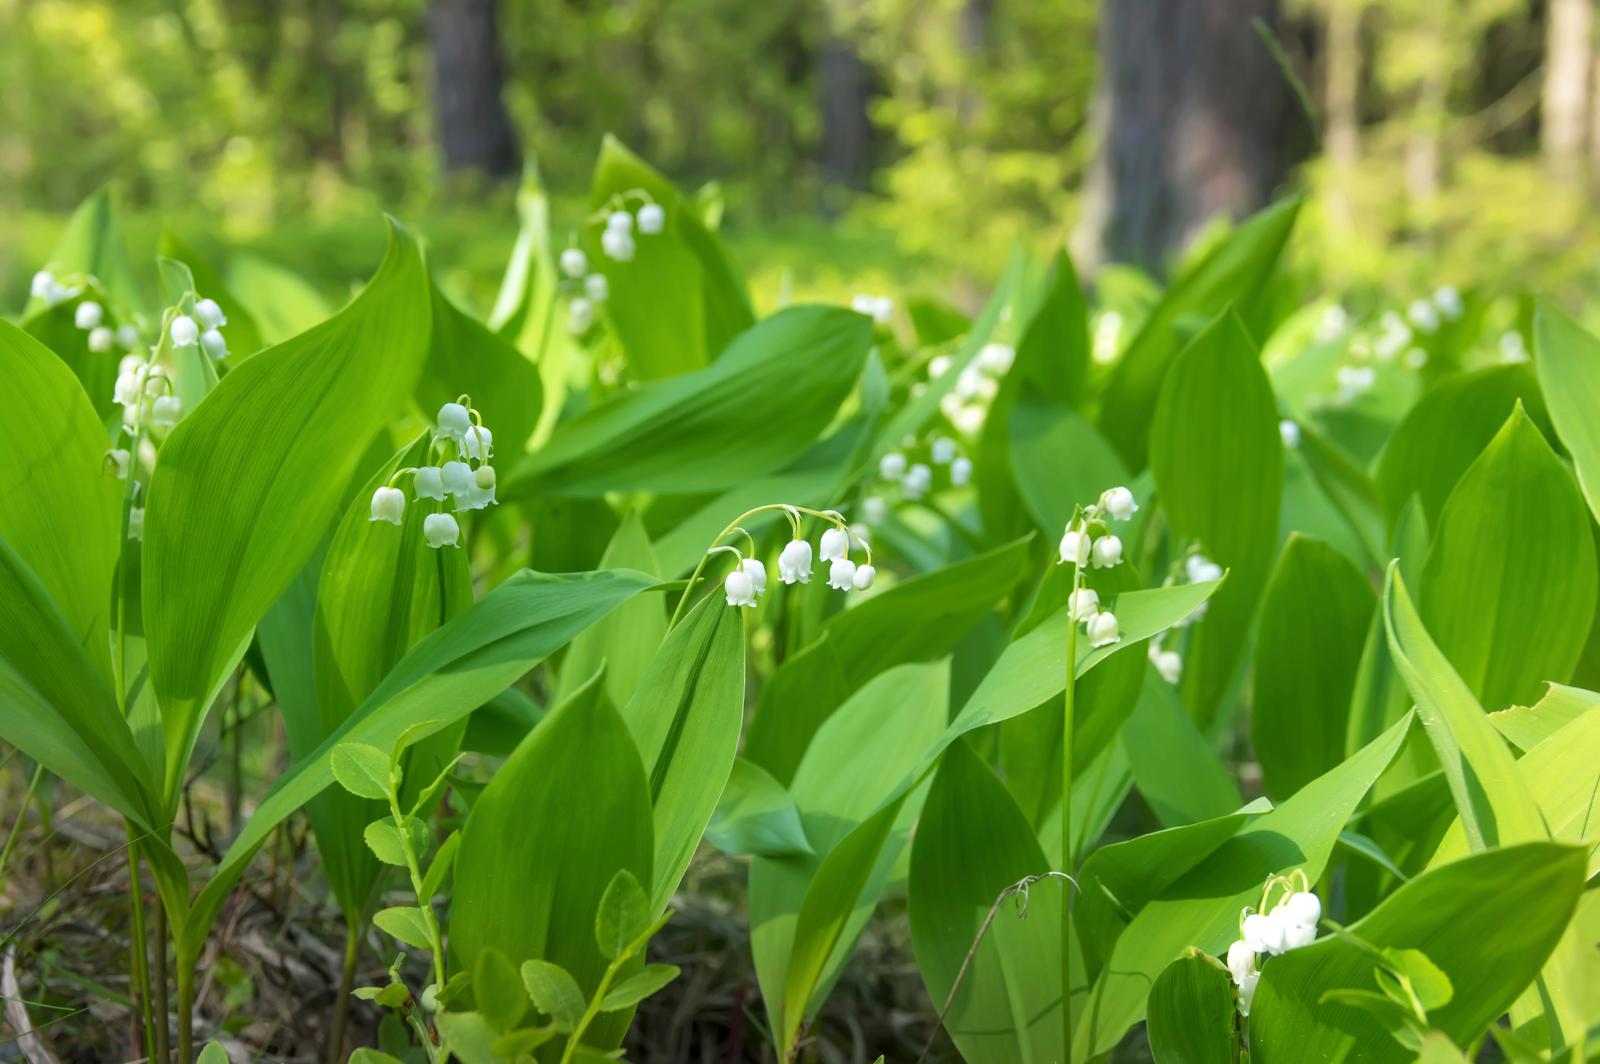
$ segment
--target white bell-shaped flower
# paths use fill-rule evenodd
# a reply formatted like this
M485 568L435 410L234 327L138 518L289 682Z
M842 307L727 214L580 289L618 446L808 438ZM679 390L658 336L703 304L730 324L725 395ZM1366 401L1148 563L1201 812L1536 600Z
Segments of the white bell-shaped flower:
M1103 610L1087 621L1086 630L1091 646L1096 648L1113 644L1119 641L1120 636L1117 618L1112 612Z
M46 302L52 306L68 301L76 297L81 290L77 287L64 284L53 280L45 296Z
M1269 914L1253 913L1245 917L1242 929L1243 938L1255 952L1271 955L1279 955L1284 951L1285 924L1279 917Z
M585 290L590 301L594 303L601 303L607 301L609 294L609 286L607 277L603 274L593 273L587 276L584 281Z
M1135 498L1127 487L1118 486L1107 490L1102 495L1100 501L1102 506L1113 519L1124 521L1129 520L1138 509Z
M174 346L180 348L192 346L198 342L200 331L198 326L194 319L187 315L179 315L173 319L169 328L171 340Z
M970 481L973 469L973 463L969 458L962 456L953 460L950 466L950 478L952 486L961 487L967 485Z
M417 469L413 476L413 487L417 497L421 499L444 500L446 496L440 466L425 466Z
M855 589L864 591L871 587L875 579L876 568L868 563L856 567L852 579L852 584Z
M182 416L182 403L177 395L168 394L157 397L151 405L151 423L158 426L171 426L176 424Z
M1015 349L1009 345L1000 343L988 343L981 349L978 358L979 365L986 371L995 375L1001 375L1007 372L1013 364L1015 357Z
M888 504L881 496L868 496L862 500L861 514L864 520L872 524L880 524L887 519L888 511Z
M1288 917L1294 924L1315 927L1321 919L1322 909L1320 900L1314 892L1296 892L1290 896L1284 904Z
M449 402L441 406L436 417L438 435L459 441L473 425L469 410L465 405L455 402Z
M1183 666L1182 656L1178 652L1171 650L1162 650L1152 647L1151 660L1157 671L1168 684L1177 684L1181 678Z
M983 375L976 365L967 365L957 377L954 388L954 394L963 401L978 399L982 389Z
M1283 446L1290 449L1298 448L1301 438L1301 431L1299 425L1292 420L1284 419L1279 422L1280 439Z
M588 266L587 257L581 249L574 247L569 247L561 252L559 259L560 270L568 277L575 279L582 277L586 273Z
M819 557L822 561L830 562L847 556L849 544L848 535L842 528L832 527L823 532L820 541Z
M143 357L137 354L128 354L119 359L119 375L138 373L145 365Z
M137 348L140 342L138 327L131 323L126 323L116 328L116 339L119 346L131 350Z
M757 597L763 595L767 587L767 573L763 562L755 558L745 558L740 563L740 569L752 579Z
M928 364L928 375L930 379L936 379L943 376L953 364L953 358L948 355L940 355L933 358Z
M908 464L905 455L899 452L892 451L883 455L879 461L879 474L883 479L893 481L901 479L905 474Z
M379 486L372 496L370 521L375 522L384 521L398 526L403 524L405 504L405 495L400 489L390 486Z
M1091 556L1094 567L1099 568L1108 568L1116 566L1121 562L1123 548L1119 537L1107 534L1094 540L1091 549Z
M1077 588L1069 595L1068 606L1070 617L1075 622L1085 622L1092 618L1098 611L1099 598L1097 593L1093 588Z
M448 493L461 497L467 496L475 486L471 468L465 461L447 461L441 468L441 479L443 486Z
M639 231L644 234L658 234L663 231L665 219L664 209L660 204L648 203L638 208L637 223Z
M445 513L435 513L424 516L423 533L428 546L435 548L459 545L460 528L455 516Z
M1256 953L1247 941L1240 939L1231 944L1227 954L1227 966L1235 986L1241 985L1248 977L1256 972Z
M126 406L136 406L141 400L141 390L143 377L142 362L138 368L121 371L115 381L113 399L116 404Z
M1224 574L1222 568L1202 554L1196 553L1189 556L1185 562L1186 573L1191 583L1199 583L1220 580Z
M1312 925L1303 925L1288 923L1284 929L1285 951L1297 949L1312 943L1316 937L1316 927Z
M847 558L842 557L832 560L829 571L829 586L834 589L849 590L853 587L853 582L856 569L856 565Z
M752 577L741 568L736 568L727 575L724 584L727 605L738 607L753 607L757 605L757 595Z
M458 496L456 510L480 510L498 502L495 497L496 489L496 473L491 466L481 465L472 471L471 486L465 496Z
M460 442L461 452L464 457L485 462L493 454L493 434L488 428L480 425L474 425L465 432Z
M122 480L127 479L131 457L127 449L115 448L108 451L106 456L115 469L117 479Z
M592 326L595 319L594 306L590 299L583 297L575 297L568 301L567 310L567 324L569 332L575 335L580 335L588 331Z
M83 301L76 307L74 317L76 327L82 330L91 330L102 324L104 313L102 306L96 301Z
M1087 532L1068 528L1060 541L1058 550L1061 563L1075 565L1080 567L1088 565L1090 560L1091 538Z
M953 427L966 436L975 436L980 432L986 419L987 409L980 405L962 407L951 419Z
M48 298L57 283L53 274L47 270L40 270L32 278L30 290L32 297L43 300Z
M930 449L933 462L942 465L951 463L957 455L957 445L955 441L947 437L939 437L934 440Z
M1408 306L1407 315L1413 325L1423 332L1432 333L1439 327L1440 321L1438 312L1433 303L1422 299L1416 299Z
M921 463L915 463L907 470L902 482L902 490L906 497L914 500L920 498L932 488L932 471L928 465Z
M894 303L890 297L878 296L873 301L871 313L875 321L880 324L888 324L893 317Z
M1259 983L1260 975L1258 972L1249 974L1238 986L1238 1008L1241 1016L1248 1019L1253 1002L1253 998Z
M195 317L203 328L208 329L219 328L227 324L227 318L222 309L216 301L210 298L202 298L195 303Z
M634 219L631 213L625 210L617 210L610 213L606 222L607 231L630 233L634 224Z
M812 571L813 555L811 544L803 539L794 539L784 546L779 558L779 576L783 583L791 585L796 583L805 584L809 583Z
M1464 308L1460 293L1454 286L1446 285L1436 290L1433 296L1433 303L1446 319L1453 320L1457 319L1462 315Z
M215 327L207 329L201 336L200 341L202 348L208 356L215 360L221 360L227 357L228 351L226 340L221 331Z
M88 338L88 348L91 352L100 353L111 351L114 341L114 332L108 327L101 325L90 330Z
M142 541L143 537L145 512L142 507L132 507L129 512L128 527L128 537L133 540Z
M630 232L624 229L609 228L602 234L601 241L602 249L607 256L619 262L627 262L633 260L635 249L634 241Z

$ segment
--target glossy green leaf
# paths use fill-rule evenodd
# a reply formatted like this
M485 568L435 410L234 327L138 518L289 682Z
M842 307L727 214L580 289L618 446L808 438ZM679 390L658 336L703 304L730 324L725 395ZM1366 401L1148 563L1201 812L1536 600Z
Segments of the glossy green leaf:
M1205 617L1192 630L1181 689L1188 708L1203 728L1221 713L1221 702L1240 665L1258 603L1272 563L1282 483L1282 451L1273 396L1255 346L1238 316L1230 312L1206 327L1171 364L1150 429L1150 464L1172 536L1181 544L1197 542L1208 557L1228 570L1228 578L1211 601Z
M1262 767L1267 793L1285 797L1343 760L1351 696L1376 598L1364 575L1343 555L1319 541L1291 535L1264 597L1256 648L1251 712L1253 745Z
M1534 334L1537 356L1535 364L1556 433L1571 454L1576 472L1592 513L1600 517L1600 426L1593 414L1600 406L1600 341L1553 305L1541 302L1535 317Z
M1490 713L1490 720L1505 737L1522 750L1530 750L1570 723L1600 705L1600 693L1551 683L1542 698L1531 706L1519 706Z
M1558 941L1582 890L1584 854L1578 849L1545 841L1490 850L1441 866L1403 885L1348 930L1374 947L1419 950L1449 978L1452 993L1447 1004L1428 1011L1429 1024L1463 1046L1473 1043L1533 979ZM1354 945L1337 937L1326 937L1311 945L1267 960L1253 1003L1249 1027L1251 1060L1264 1064L1303 1060L1382 1062L1414 1060L1414 1053L1398 1044L1378 1019L1362 1009L1323 998L1328 991L1343 988L1375 990L1373 959Z
M159 246L161 256L180 261L188 267L196 290L200 297L213 299L221 308L227 320L221 329L227 342L230 361L235 362L256 352L267 345L251 312L229 289L221 274L199 252L169 229L163 231Z
M404 847L404 837L392 819L380 819L369 823L363 831L363 838L369 850L379 861L386 865L403 867L407 865L407 859Z
M735 758L727 784L706 828L706 839L725 853L734 856L780 857L811 854L813 850L806 837L798 808L789 792L760 766L743 758Z
M740 334L712 366L670 379L648 382L591 408L559 426L547 444L522 461L502 483L502 495L535 492L581 496L633 490L680 492L715 491L779 468L805 450L833 418L861 372L872 335L870 318L837 308L806 306L785 309Z
M478 1010L495 1030L504 1032L516 1026L528 1009L529 997L518 970L502 951L492 946L486 946L479 954L473 969L473 994Z
M1051 931L1060 925L1065 881L1047 878L1028 887L1027 894L1000 901L1003 892L1026 878L1043 875L1050 867L1029 823L1002 783L964 742L948 749L930 787L912 847L909 884L911 933L923 982L936 1009L950 1002L943 1024L965 1060L973 1064L1056 1061L1062 1056L1060 940ZM969 950L986 929L969 963Z
M510 342L459 308L430 279L431 307L431 334L427 355L416 385L416 399L424 414L431 418L442 404L454 401L461 393L469 394L488 427L494 432L496 457L503 455L507 466L520 455L538 423L543 402L539 369Z
M1534 700L1545 681L1570 679L1593 619L1597 582L1595 551L1588 512L1572 477L1519 408L1461 477L1440 515L1418 589L1422 618L1432 636L1482 706L1494 709Z
M649 651L660 646L667 631L664 604L653 596L628 602L575 639L562 662L556 700L567 697L604 664L604 688L615 707L626 706L646 675L651 660ZM598 564L599 569L622 568L660 575L660 570L652 544L637 513L631 510L618 526Z
M1294 224L1302 201L1293 198L1258 213L1181 275L1151 312L1120 357L1103 397L1100 428L1133 470L1144 468L1147 456L1147 435L1166 381L1179 353L1190 340L1186 326L1198 315L1210 320L1231 304L1253 320L1252 305L1262 293Z
M1209 958L1189 955L1175 960L1160 973L1150 991L1146 1029L1155 1064L1235 1064L1239 1058L1239 1022L1235 1001L1235 992L1228 972Z
M110 187L102 187L91 194L75 209L44 266L58 274L85 274L95 277L122 310L131 311L143 310L140 287L130 259L118 219L118 198ZM38 300L30 300L30 311L39 305Z
M383 751L365 743L350 742L334 747L330 758L329 767L336 781L346 790L356 796L376 800L386 800L389 794L390 769L391 765L389 755Z
M415 241L395 224L384 264L362 295L327 323L242 363L168 436L149 486L143 559L144 626L150 641L150 677L160 700L166 743L166 800L173 805L210 698L241 653L254 625L289 584L318 544L365 444L387 421L401 412L422 357L427 325L425 275Z
M1238 788L1212 742L1199 731L1171 685L1153 673L1147 677L1131 715L1122 723L1121 738L1141 796L1163 826L1174 827L1225 815L1241 805Z

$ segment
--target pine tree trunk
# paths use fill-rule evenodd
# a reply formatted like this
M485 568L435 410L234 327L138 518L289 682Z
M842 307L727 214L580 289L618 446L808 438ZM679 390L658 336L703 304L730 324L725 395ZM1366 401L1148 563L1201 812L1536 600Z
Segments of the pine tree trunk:
M1331 172L1330 210L1337 224L1348 225L1354 218L1349 193L1360 152L1359 122L1360 30L1365 0L1329 0L1326 28L1324 107L1326 117L1324 148Z
M477 171L494 178L516 177L520 167L518 143L501 95L504 74L499 41L497 0L433 0L428 14L436 73L435 98L438 140L447 172Z
M1592 0L1550 0L1547 14L1545 59L1541 103L1541 150L1550 172L1559 178L1568 179L1581 175L1586 137L1591 47Z

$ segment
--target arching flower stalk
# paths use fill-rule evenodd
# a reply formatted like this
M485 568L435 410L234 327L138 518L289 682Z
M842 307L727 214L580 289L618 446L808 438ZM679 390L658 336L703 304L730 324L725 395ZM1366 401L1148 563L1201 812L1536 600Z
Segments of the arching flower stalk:
M1321 900L1311 891L1309 879L1303 869L1297 868L1287 875L1275 875L1267 878L1259 907L1242 909L1239 920L1240 938L1230 946L1227 955L1227 966L1237 991L1236 1005L1241 1016L1248 1018L1259 978L1261 957L1276 956L1312 943L1322 911Z

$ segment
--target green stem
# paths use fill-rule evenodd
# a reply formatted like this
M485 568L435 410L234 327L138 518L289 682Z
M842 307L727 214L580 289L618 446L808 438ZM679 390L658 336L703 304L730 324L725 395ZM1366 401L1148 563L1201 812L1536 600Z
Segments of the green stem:
M761 505L746 511L727 525L713 540L713 548L742 525L745 520L757 514L775 510L796 511L828 521L843 529L847 527L841 518L835 514L806 507L777 503ZM686 584L675 610L669 621L669 631L676 626L684 611L690 596L710 557L709 549L701 558ZM871 555L870 547L863 543L870 565Z
M391 779L389 798L391 814L400 835L413 892L425 923L433 956L433 969L436 988L436 993L442 993L445 983L444 956L441 933L429 898L423 896L423 878L409 828L409 817L401 810L397 783Z
M192 964L179 963L177 974L178 1044L178 1064L193 1064L193 990L194 968Z
M0 883L3 883L3 874L26 818L26 811L40 782L44 769L43 764L36 764L36 766L3 848L0 852Z
M1073 738L1075 699L1075 669L1078 631L1078 621L1073 617L1071 597L1069 593L1062 743L1062 778L1061 825L1063 870L1070 876L1073 870L1071 796L1073 776ZM1069 880L1063 886L1060 939L1061 976L1064 1044L1063 1051L1067 1064L1071 1064L1072 1050L1072 1025L1070 999L1071 908L1072 896L1071 885ZM1082 587L1082 568L1074 562L1072 588L1074 593Z
M155 906L154 932L153 939L155 946L154 957L153 990L155 998L153 1013L155 1024L155 1060L162 1064L170 1064L171 1059L169 1030L170 1026L169 1001L167 991L167 923L164 904Z
M118 563L116 569L116 679L119 702L126 713L127 684L126 669L125 619L127 594L125 584L128 576L127 563L130 521L137 481L137 465L144 434L142 406L143 402L143 389L141 384L139 412L136 416L133 438L130 444L127 479L122 506Z
M347 924L346 940L339 991L335 1001L327 1050L327 1064L341 1064L344 1058L343 1049L348 1013L348 1001L353 991L359 953L360 937L357 919L351 919Z
M138 1007L140 1011L144 1053L149 1054L156 1043L151 997L149 962L144 916L144 898L139 863L139 852L132 824L124 822L127 841L126 853L130 886L130 921L131 925L130 960Z
M661 916L617 957L610 962L584 1012L568 1039L558 1064L569 1064L578 1048L587 1029L597 1015L612 981L623 966L642 949L647 945L649 940L669 920L670 913Z

